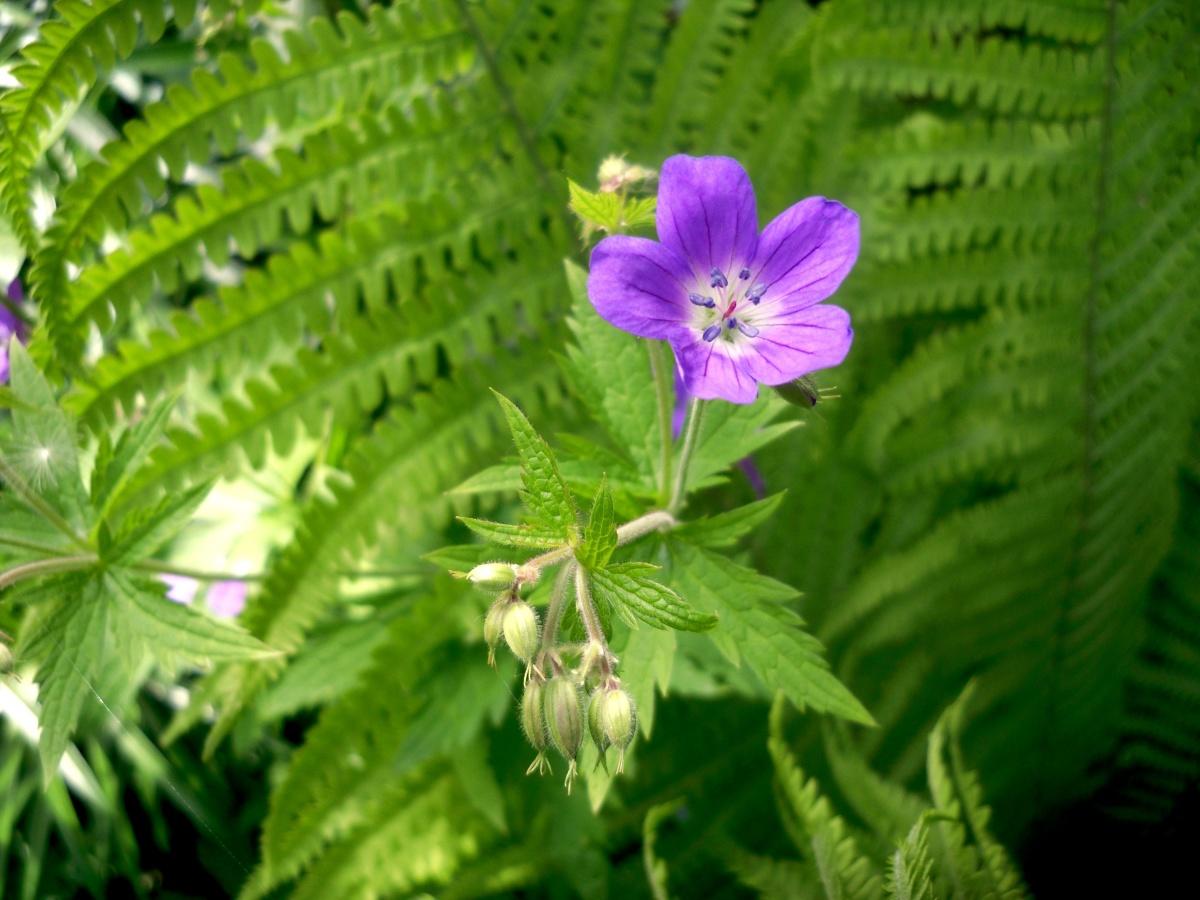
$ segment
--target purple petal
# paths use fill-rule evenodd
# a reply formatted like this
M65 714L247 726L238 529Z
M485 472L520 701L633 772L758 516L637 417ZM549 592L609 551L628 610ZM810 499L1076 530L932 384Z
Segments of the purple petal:
M756 257L752 267L752 282L768 285L762 304L784 303L792 310L814 305L833 294L854 265L859 251L859 220L856 214L841 204L821 197L812 197L795 204L777 217L766 227L758 243Z
M849 314L843 309L832 305L823 304L799 309L781 310L774 319L756 321L761 331L757 337L742 344L745 349L739 361L744 371L760 383L771 385L779 385L803 375L840 364L848 353L853 337Z
M731 402L744 404L753 402L757 395L757 385L748 372L744 370L742 359L734 360L728 353L741 351L728 342L721 340L709 343L692 339L672 345L683 374L685 386L689 395L703 399L723 399Z
M166 573L157 576L167 587L166 597L173 602L183 605L188 605L192 603L199 588L199 583L195 579L185 576Z
M587 287L589 297L600 316L616 327L642 337L664 339L678 334L690 315L687 284L691 274L681 259L662 244L643 238L623 236L610 236L601 241L592 252Z
M712 268L716 269L729 280L736 278L739 270L753 258L757 241L757 216L755 195L748 175L736 160L726 157L695 157L676 155L667 159L662 166L657 200L656 225L659 240L686 260L695 276L708 284Z
M237 580L222 580L214 583L209 589L206 599L209 610L216 616L222 618L232 618L238 616L244 609L248 586L245 581Z

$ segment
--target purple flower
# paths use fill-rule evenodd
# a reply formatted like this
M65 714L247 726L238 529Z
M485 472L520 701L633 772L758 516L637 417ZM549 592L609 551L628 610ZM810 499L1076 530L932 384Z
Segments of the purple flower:
M23 302L24 296L19 280L14 279L7 287L7 301L0 301L0 383L8 383L9 369L8 346L10 340L14 335L23 341L25 337L25 329L24 324L15 312L15 308Z
M183 605L191 605L199 589L199 582L195 579L185 576L168 573L162 573L157 576L167 587L166 597L173 602Z
M778 385L817 370L840 364L854 339L847 311L820 303L835 292L856 261L859 245L858 216L841 204L818 196L802 200L779 215L759 234L754 190L744 169L732 158L674 156L665 161L661 171L656 220L659 240L613 235L600 242L591 255L588 295L601 316L615 326L639 336L670 342L690 396L749 404L757 397L757 384Z
M208 608L214 615L220 618L233 618L239 616L244 609L248 587L247 582L240 580L223 580L214 583L209 589L206 598Z

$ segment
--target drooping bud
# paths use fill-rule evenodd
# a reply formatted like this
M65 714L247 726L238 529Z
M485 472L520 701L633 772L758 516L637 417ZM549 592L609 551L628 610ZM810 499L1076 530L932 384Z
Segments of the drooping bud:
M539 624L537 614L529 604L520 600L507 602L503 615L502 626L503 636L515 656L527 663L531 661L538 648L539 642Z
M526 737L538 753L525 774L531 774L536 770L539 774L550 771L550 765L545 752L548 745L544 703L545 685L541 680L534 678L526 684L522 698L521 713L521 724Z
M488 662L490 666L495 667L495 650L503 634L503 624L506 608L508 604L507 598L501 597L495 601L489 609L486 616L483 629L485 641L488 646Z
M610 741L605 734L601 720L601 707L603 706L605 689L601 687L592 692L589 700L587 714L589 734L598 751L596 767L603 766L606 773L608 772L607 761L607 750L610 745Z
M773 387L777 394L790 404L810 408L815 407L821 398L819 389L814 381L806 376L800 376L792 381Z
M544 696L544 711L547 734L551 743L568 761L568 770L565 783L569 793L577 771L577 758L583 739L583 715L579 691L573 680L569 676L557 675L546 684Z
M474 586L485 592L493 592L506 590L516 584L516 567L510 564L493 562L479 565L475 567L467 574L466 579Z
M616 771L619 775L623 770L625 751L636 734L636 712L632 697L618 686L610 686L602 691L601 703L598 715L600 727L605 738L620 751Z

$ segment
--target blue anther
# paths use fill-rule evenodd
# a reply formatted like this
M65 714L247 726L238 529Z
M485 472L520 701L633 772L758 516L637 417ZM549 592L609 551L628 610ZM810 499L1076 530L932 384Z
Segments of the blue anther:
M743 267L739 273L739 278L742 280L748 280L751 275L750 268Z
M719 325L714 324L705 329L703 333L703 339L707 342L712 342L720 335L721 330Z
M728 328L732 330L733 328L738 327L738 321L736 317L731 317L727 320Z
M728 282L724 274L718 268L714 267L711 271L710 276L710 283L713 288L727 288Z
M747 337L751 338L756 337L759 333L759 329L753 326L743 322L738 322L737 326L739 331Z
M707 298L695 293L690 293L688 296L689 301L694 305L707 308L714 308L716 304L712 298Z
M747 294L747 299L749 299L751 303L757 305L766 291L768 286L760 282L754 285Z

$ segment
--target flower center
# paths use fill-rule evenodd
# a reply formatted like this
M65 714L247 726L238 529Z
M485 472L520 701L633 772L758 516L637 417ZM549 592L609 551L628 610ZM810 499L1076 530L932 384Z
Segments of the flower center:
M758 308L767 290L767 285L760 283L751 283L752 274L749 268L742 266L733 282L719 269L714 267L710 272L708 288L699 286L697 291L689 293L688 298L693 307L693 322L706 342L712 342L723 336L726 341L757 337L760 330L753 324L758 315Z

